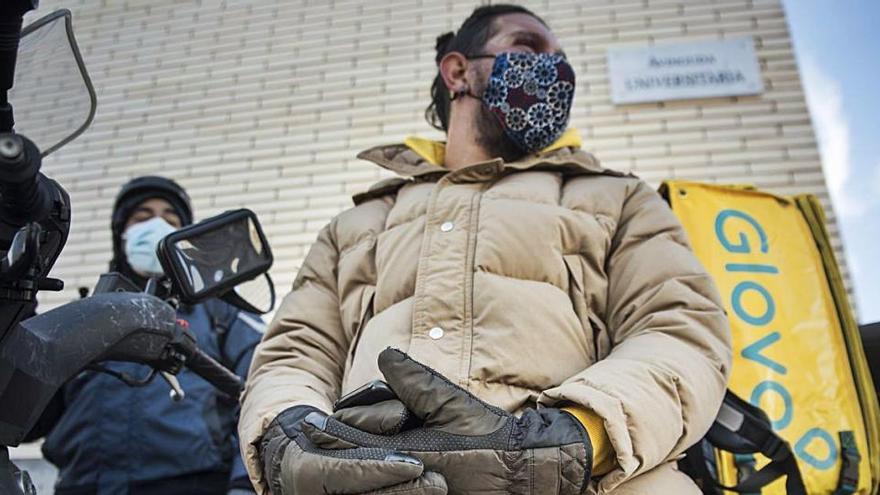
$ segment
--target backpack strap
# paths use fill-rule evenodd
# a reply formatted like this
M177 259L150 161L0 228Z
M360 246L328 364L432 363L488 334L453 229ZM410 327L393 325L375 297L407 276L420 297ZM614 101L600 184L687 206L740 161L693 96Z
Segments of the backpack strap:
M752 475L757 472L757 462L755 454L733 454L733 463L736 468L736 474L738 480ZM742 495L761 495L760 491L755 493L747 493Z
M686 450L684 458L679 461L679 469L688 476L695 481L704 495L723 495L721 491L717 486L715 482L718 478L716 468L714 448L705 437L698 442Z
M841 448L841 456L842 464L837 487L833 495L849 495L857 492L859 481L859 465L861 458L856 442L855 437L852 431L840 431L839 436Z
M806 495L806 489L794 455L788 443L773 431L770 420L762 410L741 399L728 390L715 422L707 434L708 441L717 448L737 454L760 453L768 458L771 462L733 487L720 486L724 489L744 493L761 493L761 488L781 477L786 475L786 494L791 495Z

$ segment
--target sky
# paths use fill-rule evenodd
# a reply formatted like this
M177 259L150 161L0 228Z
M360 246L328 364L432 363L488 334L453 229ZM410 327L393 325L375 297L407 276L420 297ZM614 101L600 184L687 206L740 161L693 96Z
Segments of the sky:
M854 284L860 324L880 322L880 186L880 87L880 30L876 29L880 16L880 0L783 0L805 91L820 149L826 179L842 234L846 259Z

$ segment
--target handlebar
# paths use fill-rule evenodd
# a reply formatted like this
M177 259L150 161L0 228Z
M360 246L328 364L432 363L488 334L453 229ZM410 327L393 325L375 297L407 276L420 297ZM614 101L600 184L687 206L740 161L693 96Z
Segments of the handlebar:
M0 165L2 169L0 176L0 214L4 220L21 225L31 221L41 221L49 215L52 209L51 195L43 176L39 171L41 167L40 151L33 142L23 136L11 133L0 133Z
M185 366L223 392L237 400L242 390L242 384L240 378L201 350L196 347L190 351L186 357Z

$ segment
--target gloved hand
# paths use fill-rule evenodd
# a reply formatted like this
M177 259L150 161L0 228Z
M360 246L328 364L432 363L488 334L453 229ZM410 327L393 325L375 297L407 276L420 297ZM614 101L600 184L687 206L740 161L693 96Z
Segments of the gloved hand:
M317 446L328 449L386 449L419 458L428 470L441 473L447 481L450 494L583 494L588 487L592 464L592 444L586 430L576 418L558 409L529 409L519 418L483 402L433 370L415 361L401 351L388 348L379 355L379 368L401 402L387 401L376 407L365 406L339 411L335 417L313 412L304 418L303 433ZM410 429L400 428L405 422L405 409L424 421L422 426ZM391 435L370 433L340 421L337 416L371 431L383 430ZM348 450L337 450L339 456Z
M271 424L262 438L260 451L265 475L273 495L358 494L446 495L448 489L442 475L424 471L424 467L418 459L384 448L357 448L344 451L330 450L315 446L301 431L303 418L310 414L324 415L318 409L307 406L294 406L279 414Z

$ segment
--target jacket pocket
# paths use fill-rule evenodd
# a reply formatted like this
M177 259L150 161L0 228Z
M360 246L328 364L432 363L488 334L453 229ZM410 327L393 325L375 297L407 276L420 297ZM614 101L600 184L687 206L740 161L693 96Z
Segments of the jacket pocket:
M365 287L361 297L361 305L359 313L360 315L357 325L352 336L345 365L346 374L351 367L362 334L365 327L374 314L374 309L375 287L371 285Z
M589 363L594 363L597 359L596 334L596 330L590 319L591 313L588 306L584 287L584 277L581 257L577 254L568 254L563 256L563 260L568 274L568 292L572 307L579 320L584 333L585 343L585 349Z

